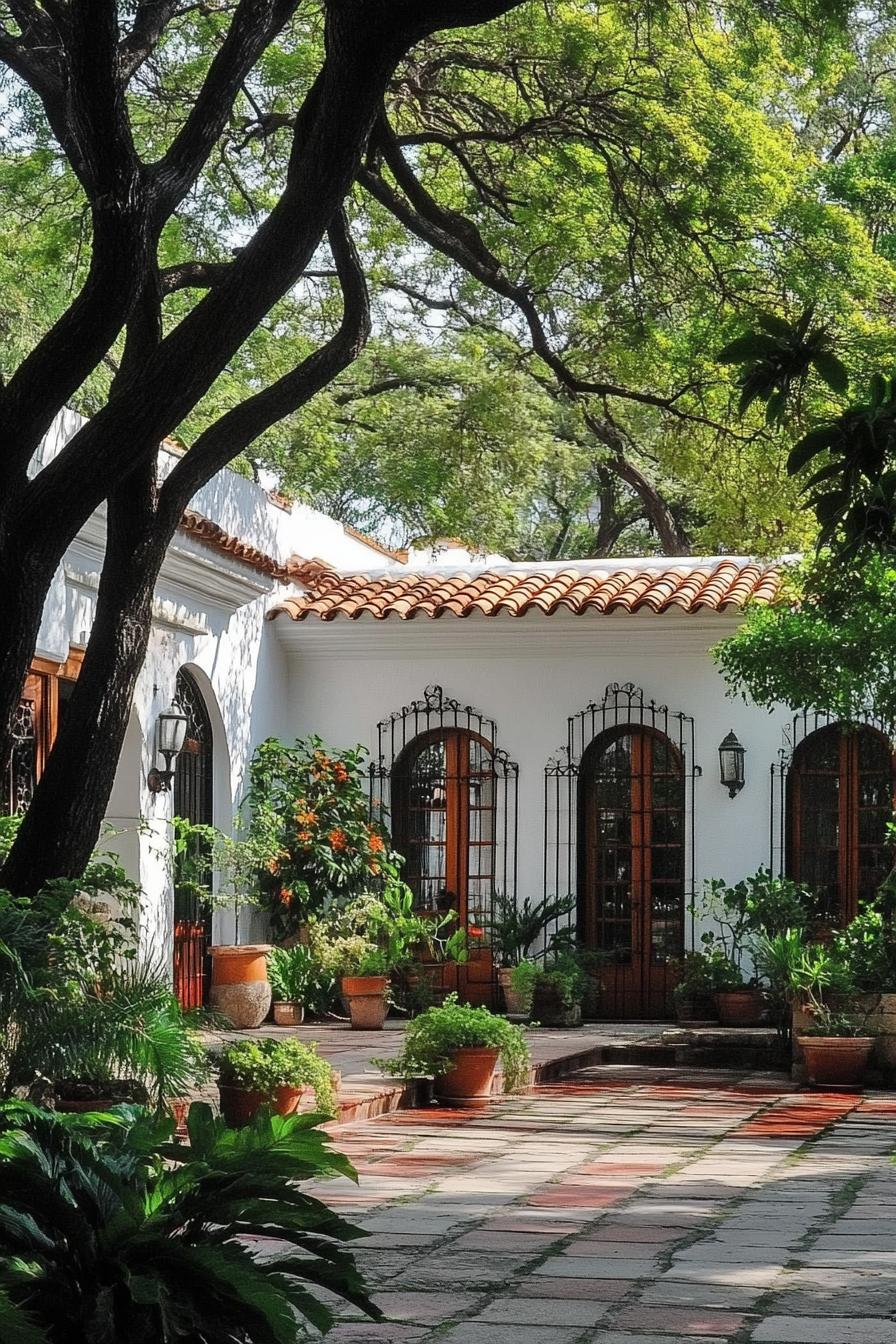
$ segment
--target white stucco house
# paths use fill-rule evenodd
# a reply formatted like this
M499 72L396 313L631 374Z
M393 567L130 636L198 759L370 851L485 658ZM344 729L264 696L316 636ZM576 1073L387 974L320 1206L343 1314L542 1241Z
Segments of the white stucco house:
M885 868L884 831L892 813L893 775L890 745L873 726L849 736L786 710L770 714L731 699L707 651L740 622L746 600L773 601L778 579L772 565L736 557L513 564L450 547L436 553L395 553L304 506L287 507L252 482L225 470L195 497L169 552L157 590L151 650L142 672L109 811L118 849L142 887L141 938L171 964L175 922L167 821L174 808L228 830L255 745L270 734L289 739L314 731L337 748L362 743L372 752L374 794L390 808L393 831L421 906L435 907L448 893L469 925L485 918L495 890L536 901L545 894L578 896L578 935L611 966L606 1015L632 1018L661 1016L668 1004L668 961L695 937L687 904L705 877L736 879L768 863L825 890L833 911L848 914ZM70 548L52 586L21 713L19 744L5 804L24 807L88 640L103 549L104 519L97 514ZM178 758L173 791L151 793L146 778L157 761L157 717L176 695L190 712L189 749ZM721 784L719 746L731 731L745 749L744 786L735 792ZM42 448L52 454L80 422L67 413ZM228 940L228 915L221 915L212 936Z

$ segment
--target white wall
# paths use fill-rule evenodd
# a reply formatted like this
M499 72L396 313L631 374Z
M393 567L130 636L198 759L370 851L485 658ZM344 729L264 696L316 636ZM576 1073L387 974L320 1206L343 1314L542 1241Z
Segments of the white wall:
M377 721L422 695L427 684L440 684L447 695L470 704L497 723L498 742L519 765L519 897L543 895L544 766L567 739L567 717L602 698L609 684L633 682L650 698L695 719L696 762L703 772L694 785L696 832L695 873L698 889L704 877L719 876L735 881L770 860L770 767L777 758L788 714L771 715L731 699L706 650L737 625L729 616L627 615L587 618L557 614L551 617L442 619L435 621L292 622L282 615L273 624L290 664L289 712L281 727L282 736L317 732L335 747L361 743L375 752ZM746 786L733 800L719 782L718 744L732 728L746 748Z

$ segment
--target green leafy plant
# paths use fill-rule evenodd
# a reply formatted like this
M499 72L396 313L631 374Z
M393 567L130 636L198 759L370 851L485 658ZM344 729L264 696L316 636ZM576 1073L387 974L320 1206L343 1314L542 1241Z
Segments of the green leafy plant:
M47 1093L56 1089L82 1096L109 1095L111 1083L127 1082L161 1106L165 1097L182 1093L207 1077L207 1058L194 1029L197 1017L183 1014L161 969L136 957L133 922L128 913L114 913L133 891L119 866L105 859L92 863L81 880L51 883L31 900L0 892L0 1088L6 1096L15 1088Z
M535 963L530 961L521 961L512 968L510 975L510 984L513 991L522 996L530 1008L535 985L542 969Z
M250 787L244 802L250 816L249 836L268 857L260 881L276 938L293 934L308 918L322 911L334 896L344 900L369 890L377 890L397 880L402 860L394 851L385 828L371 818L371 805L364 783L365 750L359 747L338 752L326 747L320 737L310 736L288 745L276 739L268 739L255 750L250 769Z
M232 1131L202 1103L194 1103L188 1118L190 1145L172 1144L173 1121L135 1107L124 1107L96 1116L60 1117L24 1103L5 1103L0 1116L0 1323L19 1322L21 1344L240 1344L295 1344L306 1322L322 1333L333 1324L332 1311L317 1293L345 1298L374 1318L379 1316L343 1243L364 1235L299 1187L303 1179L355 1174L347 1159L332 1151L314 1116L277 1117L262 1112L248 1128Z
M708 998L718 992L740 987L742 980L741 974L718 947L709 947L702 951L695 950L684 953L678 964L678 980L673 992L675 998L680 1001L698 998Z
M235 834L230 837L212 825L192 822L180 817L172 817L174 879L179 893L193 898L200 907L208 911L227 909L233 911L235 922L235 942L239 943L240 911L245 907L257 906L262 903L261 874L272 859L272 851L265 845L263 837L245 833L241 817L234 821Z
M890 878L876 898L864 906L845 928L835 931L832 937L832 947L843 963L856 991L860 993L896 993L896 927L893 916L892 903L893 882Z
M789 929L771 936L759 936L755 951L757 969L766 977L773 995L780 1002L788 1006L799 1002L819 1024L819 1034L836 1035L852 1035L861 1033L836 1029L841 1015L834 1010L827 1000L832 996L847 995L854 991L854 983L848 966L836 947L820 943L806 943L803 930Z
M309 990L313 994L316 988L317 969L311 949L301 943L290 947L273 947L268 955L268 977L274 1001L304 1003Z
M313 1087L319 1110L328 1116L337 1114L332 1070L328 1062L320 1057L313 1043L305 1044L294 1039L280 1040L260 1038L239 1041L227 1047L222 1054L219 1078L221 1083L261 1093L270 1100L280 1087L298 1088Z
M403 1077L436 1076L446 1073L452 1066L451 1054L455 1049L471 1046L490 1047L498 1050L502 1068L504 1092L511 1092L525 1086L529 1077L530 1054L522 1031L504 1018L491 1013L487 1008L459 1004L456 994L450 994L443 1005L429 1008L410 1022L407 1028L402 1053L391 1059L371 1061L388 1073Z
M561 897L546 897L534 904L528 897L518 904L514 896L495 892L491 919L485 924L497 966L511 967L527 959L537 943L541 940L552 923L558 924L576 909L576 898L573 894ZM547 939L548 950L554 941L555 935Z

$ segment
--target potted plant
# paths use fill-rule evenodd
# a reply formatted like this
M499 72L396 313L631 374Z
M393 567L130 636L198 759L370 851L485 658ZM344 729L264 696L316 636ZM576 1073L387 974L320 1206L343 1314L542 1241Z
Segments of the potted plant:
M567 925L560 925L576 909L576 898L573 894L562 897L547 897L534 904L528 897L519 904L513 896L498 892L493 897L492 915L485 926L498 969L498 983L504 995L506 1009L509 1014L524 1016L527 1010L524 1001L513 988L513 968L530 959L530 955L537 944L545 942L545 952L550 950L559 932L567 934ZM556 926L546 938L550 924Z
M874 1033L872 1056L876 1065L889 1072L896 1070L896 928L893 883L889 878L872 901L868 902L845 928L834 933L832 939L833 948L846 967L853 986L853 996L843 1004L844 1010L859 1015Z
M330 1118L337 1113L331 1066L320 1057L314 1044L306 1044L293 1039L281 1040L263 1038L237 1042L224 1050L220 1061L219 1086L222 1113L230 1126L240 1127L250 1122L262 1105L266 1105L277 1115L290 1115L298 1109L303 1096L309 1089L314 1091L317 1109Z
M270 860L269 853L254 836L227 836L215 827L173 817L175 880L179 889L192 894L200 907L208 910L229 909L234 915L235 943L210 946L211 967L210 1006L238 1029L254 1029L264 1021L271 1006L271 990L267 974L267 956L270 944L240 944L240 912L243 907L259 904L259 874ZM241 828L242 822L237 818L234 826Z
M532 961L524 960L509 969L507 981L503 985L506 1013L510 1020L528 1020L531 1015L535 987L540 971L538 965Z
M365 750L360 747L336 751L314 735L287 744L271 737L256 747L250 767L250 787L243 803L250 818L249 837L267 857L260 876L261 899L268 912L275 940L284 943L300 934L309 921L325 913L334 902L343 905L368 892L377 893L399 878L402 859L392 848L388 832L372 815L366 784Z
M808 1082L814 1086L857 1087L863 1084L874 1039L861 1024L848 1015L835 1012L820 1003L810 1008L816 1024L804 1029L796 1039L804 1055Z
M302 944L297 944L292 947L273 947L268 955L268 976L272 993L274 1022L280 1026L296 1026L301 1024L304 1018L304 1006L306 994L312 987L316 978L313 955L308 947Z
M526 1086L529 1076L530 1054L521 1029L485 1008L460 1004L453 993L443 1005L428 1009L408 1024L402 1053L393 1059L372 1061L386 1072L403 1077L433 1076L436 1098L448 1105L465 1109L482 1109L488 1104L498 1060L502 1067L504 1093Z
M571 1027L580 1025L582 1018L582 1002L586 987L587 979L578 954L569 947L549 957L544 966L538 969L534 978L531 1011L533 1019L543 1026L552 1027Z
M727 968L725 963L720 964L721 959L707 951L686 951L678 963L678 980L673 991L673 997L676 1019L682 1024L708 1024L718 1022L715 998L721 980L720 971Z

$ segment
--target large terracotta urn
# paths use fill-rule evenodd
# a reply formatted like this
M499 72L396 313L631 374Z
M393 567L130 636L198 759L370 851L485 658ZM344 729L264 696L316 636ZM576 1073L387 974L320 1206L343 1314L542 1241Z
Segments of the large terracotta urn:
M209 998L210 1006L229 1020L234 1027L241 1029L255 1029L265 1020L271 1005L271 989L267 975L267 955L271 948L267 943L241 946L231 945L213 946L210 950L212 961L211 985Z

